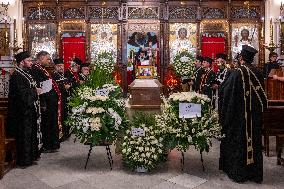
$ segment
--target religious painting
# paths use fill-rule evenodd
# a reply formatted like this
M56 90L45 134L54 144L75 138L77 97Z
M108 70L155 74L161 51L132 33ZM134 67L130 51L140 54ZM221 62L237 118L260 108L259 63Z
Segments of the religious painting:
M144 78L142 79L149 78L153 78L154 76L154 66L138 66L138 78Z
M139 77L139 72L138 67L141 66L153 66L153 70L152 74L154 74L153 77L157 77L157 70L159 66L158 39L157 33L155 31L153 26L153 31L146 30L142 31L135 31L129 32L128 36L127 49L127 55L128 61L127 70L130 76L134 78L128 78L128 83L131 83L135 78L136 77L134 76ZM133 74L129 73L133 72ZM146 24L145 27L147 26Z
M232 35L231 43L232 49L231 47L232 53L232 59L234 59L237 55L237 54L241 52L242 48L242 45L248 45L253 47L258 50L259 50L259 35L258 24L244 23L233 23L232 26ZM256 62L258 62L258 56L256 56L255 61Z
M112 54L114 59L114 61L116 61L117 55L117 24L92 24L91 27L91 43L90 47L91 51L91 62L95 61L98 57L98 55L104 52L108 52Z
M29 31L29 48L31 51L32 56L35 57L38 52L42 51L46 51L50 54L53 59L56 58L56 32L57 34L56 26L54 23L50 23L48 24L31 24L30 23L28 33Z
M197 28L197 24L189 23L177 23L173 24L170 24L170 34L169 38L170 58L170 64L172 64L175 56L180 52L183 51L187 51L191 53L195 56L196 52L197 44L197 34L196 32Z

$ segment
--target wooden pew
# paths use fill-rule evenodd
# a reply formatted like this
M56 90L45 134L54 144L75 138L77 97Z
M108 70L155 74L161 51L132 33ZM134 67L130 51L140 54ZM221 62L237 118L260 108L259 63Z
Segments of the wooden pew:
M277 75L281 77L284 75L282 69L277 69L279 70L272 70L268 78L265 82L265 86L268 99L268 108L264 111L263 118L263 128L264 144L265 152L266 156L269 156L269 136L275 136L279 135L284 134L284 82L279 81L277 80L273 80L272 76Z
M4 127L4 116L2 115L0 115L0 178L2 178L4 174L5 166L5 144Z
M6 138L5 134L5 130L7 113L8 103L7 99L0 98L0 178L2 178L5 173L16 166L16 140L13 138ZM6 155L8 151L11 155L11 160L10 162L6 162Z

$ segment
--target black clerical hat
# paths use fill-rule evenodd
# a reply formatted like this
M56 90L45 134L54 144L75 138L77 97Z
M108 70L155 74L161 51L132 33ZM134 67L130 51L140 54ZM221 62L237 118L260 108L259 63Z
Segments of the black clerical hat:
M54 64L64 64L64 63L63 59L55 59L53 60Z
M209 57L205 57L203 61L207 61L206 62L210 63L210 65L211 65L213 61L214 60Z
M250 46L246 45L244 45L242 46L241 55L243 60L247 63L252 63L254 59L255 54L259 52L254 48Z
M89 67L91 65L88 63L83 63L81 66L81 68L85 67Z
M220 58L224 60L227 60L227 55L223 53L220 53L216 54L216 59Z
M73 59L73 62L78 65L81 66L83 64L82 60L76 57L76 58Z
M22 52L21 52L17 54L14 56L16 60L17 63L19 63L25 59L31 57L30 53L28 51L24 51Z
M201 62L203 62L203 60L204 60L202 56L198 55L196 58L196 60L197 60Z

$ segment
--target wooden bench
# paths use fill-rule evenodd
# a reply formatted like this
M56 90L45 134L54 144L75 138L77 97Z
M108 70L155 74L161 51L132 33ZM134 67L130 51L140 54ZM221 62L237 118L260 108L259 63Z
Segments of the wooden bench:
M280 134L284 134L284 124L283 126L284 120L284 101L280 101L274 100L276 101L269 101L269 105L267 109L264 111L263 118L263 130L264 141L265 155L268 156L269 156L269 136L276 136Z
M5 173L16 166L16 140L13 138L6 138L5 133L6 120L7 114L7 110L8 102L4 99L0 99L0 144L0 178L2 178ZM6 158L8 153L12 154L11 155L11 160L8 162L6 162Z

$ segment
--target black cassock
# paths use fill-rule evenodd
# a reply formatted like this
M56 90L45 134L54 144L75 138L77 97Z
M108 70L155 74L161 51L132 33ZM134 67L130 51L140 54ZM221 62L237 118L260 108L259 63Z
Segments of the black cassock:
M85 82L87 79L87 75L86 77L83 73L79 73L79 80Z
M70 127L65 125L64 121L67 119L68 112L67 103L67 99L69 96L70 91L66 89L65 88L64 84L69 84L67 78L65 78L63 72L62 74L58 72L53 72L52 77L56 82L57 83L61 93L61 110L62 120L61 118L62 123L63 135L64 139L68 138L70 135Z
M59 140L58 116L58 96L53 86L52 89L48 92L40 95L40 98L42 110L42 124L41 126L43 138L43 146L44 150L54 150L59 149L60 145ZM47 80L51 78L45 73L44 68L43 68L39 66L33 65L32 70L31 72L37 83L38 87L40 87L40 82L46 81Z
M262 136L261 132L262 128L262 115L263 109L267 107L267 99L264 90L264 79L261 70L249 64L241 65L238 69L232 71L229 77L220 87L219 100L219 109L220 123L222 126L222 133L226 136L221 140L220 151L220 169L224 171L231 179L237 182L243 182L248 181L261 182L263 179L263 168L262 145Z
M194 77L194 82L193 89L195 92L199 92L200 88L200 85L202 77L204 70L201 66L195 70Z
M216 80L216 75L213 71L212 69L207 69L209 70L204 70L202 73L200 83L200 88L199 92L206 95L212 100L213 91L212 87Z
M67 69L64 75L65 75L65 78L67 78L69 84L71 85L70 90L71 96L72 94L80 84L79 74L78 73L74 73L74 72L70 70L72 69Z
M40 123L40 114L38 97L36 89L36 84L29 73L19 68L16 68L11 77L9 83L8 108L6 135L12 137L16 137L17 157L17 164L21 166L25 166L32 165L33 161L37 160L40 155L41 140Z

